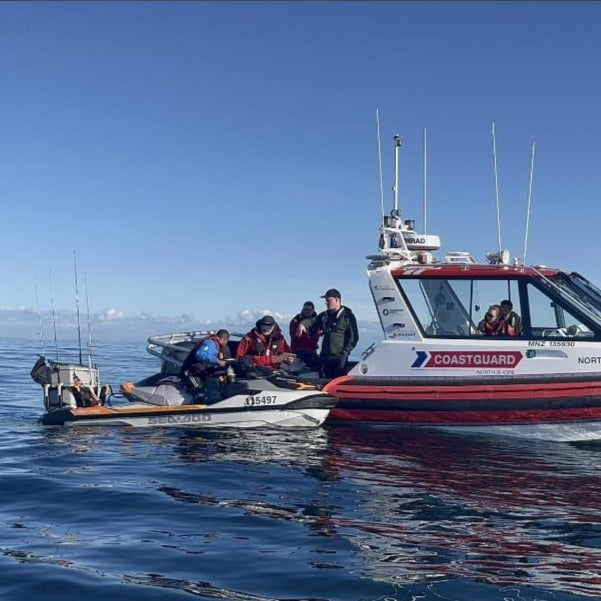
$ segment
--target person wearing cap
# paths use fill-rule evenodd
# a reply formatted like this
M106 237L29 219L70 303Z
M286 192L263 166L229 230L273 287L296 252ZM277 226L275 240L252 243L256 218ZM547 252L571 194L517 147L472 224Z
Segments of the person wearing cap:
M340 293L336 288L328 289L322 297L325 301L327 309L314 318L303 319L297 330L298 334L308 333L323 336L321 345L320 360L320 376L328 378L337 377L346 373L348 357L357 344L359 337L356 319L350 308L342 305Z
M236 353L236 359L255 365L270 368L279 368L282 363L291 364L295 357L292 353L278 325L271 315L265 315L255 323L255 328L246 334L239 344Z
M306 365L315 370L319 370L319 358L317 352L319 337L317 332L312 333L304 332L298 335L298 327L304 319L317 318L313 301L306 301L303 305L301 312L294 316L289 325L289 329L291 344L291 351L297 355Z

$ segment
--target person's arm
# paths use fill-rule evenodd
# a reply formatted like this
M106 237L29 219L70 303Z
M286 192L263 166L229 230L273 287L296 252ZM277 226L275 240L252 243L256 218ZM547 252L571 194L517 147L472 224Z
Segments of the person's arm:
M318 316L311 317L301 320L297 327L297 330L302 327L303 332L312 335L316 333L322 334L319 331L319 326L320 326Z
M271 355L267 356L249 355L250 361L253 365L259 365L269 367L277 367L280 365L275 361L276 357ZM250 339L246 335L239 343L236 353L236 358L241 359L247 355L250 344Z
M240 359L246 355L248 350L250 341L249 340L248 336L245 336L239 343L237 347L236 352L235 358Z

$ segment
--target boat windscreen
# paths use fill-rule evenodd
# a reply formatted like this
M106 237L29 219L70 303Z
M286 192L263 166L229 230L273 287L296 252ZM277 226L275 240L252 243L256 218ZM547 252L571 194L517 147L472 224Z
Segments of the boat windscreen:
M584 312L596 323L601 326L601 291L583 277L576 273L570 274L561 272L556 275L549 278L543 278L558 289L564 299L567 299Z

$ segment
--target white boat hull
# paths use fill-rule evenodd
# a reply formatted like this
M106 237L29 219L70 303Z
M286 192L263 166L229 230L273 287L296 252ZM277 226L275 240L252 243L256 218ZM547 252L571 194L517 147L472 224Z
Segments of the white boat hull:
M330 409L281 410L249 411L223 414L217 413L203 406L198 406L198 409L183 413L167 414L137 415L131 411L123 412L115 411L105 416L81 414L81 410L72 410L73 419L66 419L60 424L68 427L77 426L111 426L115 425L128 426L139 428L154 427L179 427L188 428L192 427L213 428L259 428L263 427L290 428L312 428L320 426L326 419Z

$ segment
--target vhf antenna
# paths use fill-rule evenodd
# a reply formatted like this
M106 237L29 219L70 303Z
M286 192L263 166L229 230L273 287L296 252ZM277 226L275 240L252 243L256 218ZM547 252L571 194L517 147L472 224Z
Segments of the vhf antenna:
M495 134L495 126L493 121L492 123L492 136L493 156L494 176L495 184L496 204L497 224L498 242L499 258L502 252L501 233L500 218L499 193L498 181L497 166L496 145Z
M526 266L526 257L528 237L531 203L532 190L533 176L534 158L535 152L535 144L534 141L532 145L531 156L529 183L528 195L525 233L523 255L523 262Z
M376 107L376 119L377 137L378 159L379 183L380 198L381 204L381 210L382 224L384 224L384 196L383 187L382 164L381 149L380 126L379 115L379 111Z
M399 211L399 150L402 145L401 139L399 134L395 134L394 137L395 154L394 159L394 176L395 176L393 188L393 199L394 203L393 208L393 216L398 218L400 214Z

